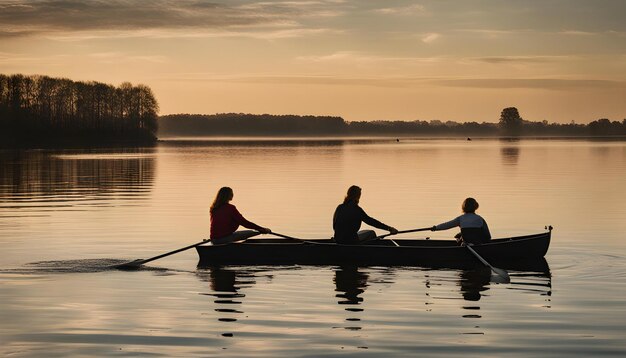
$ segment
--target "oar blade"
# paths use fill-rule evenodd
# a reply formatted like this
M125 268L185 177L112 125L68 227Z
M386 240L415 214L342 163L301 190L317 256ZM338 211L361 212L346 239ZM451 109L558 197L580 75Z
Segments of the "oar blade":
M121 264L110 266L113 268L123 270L130 270L139 269L141 265L146 261L142 259L137 259L132 261Z
M510 283L510 277L507 271L506 270L491 266L491 269L494 274L495 272L495 275L491 275L495 278L497 278L495 282L502 283Z
M464 245L474 256L486 266L490 268L495 275L492 275L492 278L495 278L495 276L500 277L503 282L498 282L501 283L510 283L510 279L509 275L507 271L496 267L494 267L490 264L473 249L471 245Z

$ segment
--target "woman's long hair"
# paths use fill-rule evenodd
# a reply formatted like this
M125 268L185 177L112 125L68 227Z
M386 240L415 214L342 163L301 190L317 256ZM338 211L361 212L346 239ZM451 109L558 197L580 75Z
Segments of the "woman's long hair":
M343 202L344 204L350 202L357 202L360 197L361 193L361 188L355 185L351 186L350 186L345 197Z
M231 199L232 201L233 194L233 190L229 187L223 187L219 189L219 190L210 208L210 213L212 214L218 209L229 202Z

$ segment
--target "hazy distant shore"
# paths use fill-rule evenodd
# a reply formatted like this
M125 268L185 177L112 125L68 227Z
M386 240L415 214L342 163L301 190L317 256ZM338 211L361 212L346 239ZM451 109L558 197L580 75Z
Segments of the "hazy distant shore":
M233 113L208 115L192 114L182 114L161 116L158 121L159 125L158 135L160 139L171 137L183 138L188 137L318 137L326 138L361 137L444 137L452 138L462 137L577 137L610 137L626 135L626 119L619 121L611 121L607 119L599 119L588 124L536 122L522 120L515 107L504 109L499 123L485 122L444 122L436 120L430 121L366 121L349 122L340 117L324 116L270 115L237 114Z
M526 121L522 117L516 107L503 108L498 122L461 122L433 120L395 121L384 120L366 121L347 121L338 116L284 115L233 113L207 114L175 114L158 116L159 106L150 88L144 85L133 85L127 82L117 86L96 82L83 82L37 75L0 75L0 148L56 148L122 146L153 146L159 138L247 138L509 138L618 138L626 135L626 119L617 121L604 118L592 121L587 124Z
M358 143L386 142L391 141L425 141L451 140L466 141L497 140L505 142L514 142L522 140L537 141L564 140L613 141L626 141L626 135L604 136L521 136L514 137L502 136L474 136L470 137L458 136L384 136L379 136L193 136L159 137L157 143L167 144L204 145L208 143L230 143L234 144L251 143L260 143L264 142L271 143L283 142L288 143L340 143L345 142Z

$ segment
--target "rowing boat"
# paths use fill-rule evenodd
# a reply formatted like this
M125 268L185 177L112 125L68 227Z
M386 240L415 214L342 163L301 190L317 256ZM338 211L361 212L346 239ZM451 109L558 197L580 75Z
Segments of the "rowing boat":
M252 238L240 243L221 245L206 244L196 247L199 257L199 266L223 265L230 264L240 265L291 264L320 265L353 264L375 265L455 267L477 264L477 260L467 248L459 246L454 240L431 240L427 239L409 240L395 240L399 247L389 240L378 240L351 245L336 244L332 239L301 240L293 239ZM551 236L551 230L536 234L495 239L485 244L471 246L485 259L494 265L507 267L520 262L537 261L544 257L549 247Z

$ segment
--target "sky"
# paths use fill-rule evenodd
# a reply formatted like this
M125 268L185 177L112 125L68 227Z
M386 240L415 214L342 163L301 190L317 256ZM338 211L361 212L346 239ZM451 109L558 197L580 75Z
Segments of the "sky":
M159 102L161 114L186 113L210 114L227 112L342 116L346 120L439 120L497 122L502 108L516 106L525 120L586 123L603 117L621 121L626 115L626 0L434 0L430 1L312 0L294 1L108 0L96 1L74 0L0 0L0 74L39 74L87 81L92 80L118 85L124 81L151 86Z

